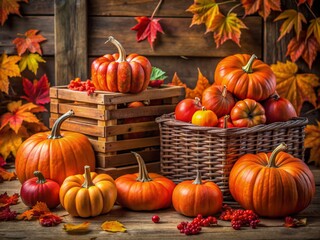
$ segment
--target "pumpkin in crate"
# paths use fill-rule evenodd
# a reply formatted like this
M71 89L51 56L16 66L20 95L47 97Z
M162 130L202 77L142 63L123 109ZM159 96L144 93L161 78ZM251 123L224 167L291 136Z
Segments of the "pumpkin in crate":
M67 177L61 186L60 191L60 200L61 204L69 214L73 216L88 217L92 217L107 213L112 209L116 200L117 196L117 190L113 179L110 175L106 174L98 174L95 172L90 172L90 167L85 165L84 169L85 173L81 174L74 175Z
M93 169L95 169L95 157L93 149L88 139L85 135L79 133L66 131L60 132L60 127L63 122L75 113L71 110L70 110L58 118L55 122L52 128L52 131L36 133L24 141L19 148L16 155L15 164L16 173L19 180L22 183L33 177L34 171L41 171L44 177L55 181L61 185L65 178L74 174L82 173L84 165L88 165Z
M132 174L126 174L119 177L115 180L118 192L117 202L124 207L135 211L148 210L146 211L162 209L170 207L172 202L172 193L175 187L175 183L169 179L161 175L154 173L148 173L146 166L141 156L137 153L133 152L137 160L139 167L139 172Z
M276 88L276 79L275 75L271 69L269 65L260 60L256 59L258 57L254 53L251 57L247 54L234 54L236 55L229 56L221 60L218 64L215 70L215 84L223 86L226 85L228 90L238 98L242 100L247 98L256 100L257 101L261 101L267 99L270 95L274 93Z
M172 201L174 209L178 212L186 216L194 217L200 214L204 216L209 216L214 214L221 210L223 201L223 196L221 191L217 184L213 182L209 181L202 181L200 172L197 170L197 176L195 180L187 180L182 182L178 184L174 190L172 197Z
M106 42L110 42L116 46L118 50L118 53L112 54L107 54L94 60L91 66L91 79L94 85L97 90L101 90L114 92L129 93L138 93L144 91L149 85L152 68L150 61L146 57L133 53L127 56L124 48L114 37L110 36Z
M233 197L243 208L252 210L260 216L267 217L283 217L298 213L307 207L310 203L315 193L315 182L314 177L308 166L301 160L283 151L288 147L283 142L271 153L246 154L239 158L233 167L230 173L229 184L230 191Z

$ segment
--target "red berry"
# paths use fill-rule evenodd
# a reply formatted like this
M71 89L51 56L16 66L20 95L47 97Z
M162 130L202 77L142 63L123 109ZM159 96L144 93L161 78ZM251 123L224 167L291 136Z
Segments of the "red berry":
M158 223L160 221L160 217L158 215L154 215L152 218L152 220L154 223Z

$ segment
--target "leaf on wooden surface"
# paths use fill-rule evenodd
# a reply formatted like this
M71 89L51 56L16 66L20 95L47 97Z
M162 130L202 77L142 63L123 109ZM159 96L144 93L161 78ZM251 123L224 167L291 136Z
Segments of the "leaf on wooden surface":
M6 221L15 220L17 215L19 214L15 211L11 211L10 207L8 206L5 207L1 207L0 210L0 221Z
M298 6L304 3L307 3L311 8L313 4L313 0L298 0Z
M263 16L264 21L266 21L267 17L270 15L271 11L272 10L277 11L281 11L281 0L241 0L241 2L245 10L245 15L250 15L256 13L257 11L262 18Z
M296 218L290 217L286 217L285 220L284 226L289 228L293 228L302 226L306 226L307 224L307 218L298 219Z
M49 92L50 86L50 85L47 77L45 73L40 79L39 81L35 79L34 81L33 79L33 83L28 79L27 78L23 78L23 88L26 95L27 96L22 96L21 98L25 99L28 101L38 105L43 105L50 102Z
M17 177L15 173L16 172L10 172L6 170L5 169L0 167L0 175L2 179L2 180L7 181L11 181L17 179ZM1 206L1 199L0 201L0 208ZM6 143L5 141L4 143Z
M309 38L313 34L316 39L319 45L320 45L320 17L318 17L318 18L310 20L310 22L309 26L307 30L307 38Z
M101 226L102 229L109 232L126 232L126 229L123 224L117 221L105 221Z
M306 23L307 22L306 19L302 13L297 11L293 9L288 9L281 13L274 21L277 21L285 19L280 28L280 35L277 41L279 41L288 33L294 28L296 34L296 38L299 39L301 30L302 30L302 23Z
M314 162L317 167L319 167L320 165L320 122L317 121L317 125L307 125L305 129L305 134L306 134L304 142L304 147L306 148L310 148L310 156L308 162L310 163Z
M16 14L20 16L21 16L20 14L19 7L20 7L18 2L20 2L23 0L2 0L0 3L0 17L1 25L3 26L8 17L9 14ZM28 0L24 0L24 2L28 3Z
M34 53L26 54L27 53L23 54L21 59L19 63L19 67L21 72L22 72L27 68L31 71L32 71L36 76L39 65L39 62L47 62L38 54Z
M66 232L75 234L80 233L80 234L82 233L86 233L90 231L89 227L90 225L90 223L88 222L84 222L80 224L72 224L70 223L64 224L63 228Z
M1 194L0 195L0 208L5 207L12 205L16 205L18 203L19 199L19 195L18 193L14 193L14 194L10 196L9 196L6 191L5 193ZM2 171L2 168L0 168L0 171Z
M50 212L49 213L45 213L41 215L40 214L39 221L40 225L47 227L50 227L55 226L61 223L63 219L58 216Z
M41 202L36 202L38 203L31 208L33 209L28 210L23 213L18 215L17 218L17 220L32 220L36 218L38 218L42 215L48 213L50 213L50 211L46 204L47 203Z
M38 52L41 56L42 55L42 51L39 43L40 43L46 40L41 34L36 34L40 31L35 29L31 29L24 33L23 37L19 37L15 39L14 39L12 43L16 45L17 51L19 56L20 56L26 52L26 50L29 50L29 52L34 53Z
M22 58L18 56L10 56L8 57L6 53L3 53L0 58L0 91L4 92L8 94L9 86L9 77L12 77L21 76L20 74L20 70L17 64L17 62Z
M271 68L275 74L276 78L277 85L276 89L279 95L289 100L293 105L298 115L300 115L301 107L302 109L302 104L306 101L310 102L314 106L316 106L316 100L315 88L320 86L319 79L315 74L297 74L298 67L294 62L288 61L285 63L277 61L277 64L272 64Z

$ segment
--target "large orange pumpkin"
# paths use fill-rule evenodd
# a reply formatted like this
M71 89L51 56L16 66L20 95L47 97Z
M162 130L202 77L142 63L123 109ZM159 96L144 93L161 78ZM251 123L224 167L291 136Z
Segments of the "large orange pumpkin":
M146 57L133 53L126 57L126 52L122 45L114 38L111 35L107 41L113 43L117 48L119 53L113 54L107 54L94 60L91 66L91 79L97 90L101 90L114 92L129 93L138 93L146 89L150 81L150 79L152 68L150 61Z
M175 183L169 179L161 175L154 173L148 173L144 162L142 158L139 154L134 152L134 154L138 162L139 168L139 173L130 174L126 174L117 178L115 181L117 188L118 192L118 196L117 201L120 205L129 209L137 211L146 210L156 210L170 207L172 202L172 193L175 187Z
M38 133L33 135L22 143L17 152L15 162L16 173L19 180L22 183L31 178L34 177L34 171L41 171L44 177L55 181L61 185L66 177L75 174L82 173L84 165L88 165L93 169L95 169L95 156L91 144L86 136L82 134L68 131L60 132L60 127L64 120L72 116L75 113L71 110L57 119L52 128L52 131Z
M260 60L256 59L257 57L253 54L250 58L250 55L246 54L234 54L236 55L229 56L221 60L218 64L215 71L215 84L222 85L226 85L228 90L235 95L238 99L247 99L245 98L253 99L257 101L261 101L267 98L272 94L273 94L276 88L276 79L275 75L271 69L269 65Z
M282 217L297 213L303 210L310 204L315 192L315 183L313 174L305 163L301 160L283 151L287 148L283 142L271 153L246 154L237 160L230 173L229 182L230 191L233 197L243 208L252 210L260 216L269 217Z

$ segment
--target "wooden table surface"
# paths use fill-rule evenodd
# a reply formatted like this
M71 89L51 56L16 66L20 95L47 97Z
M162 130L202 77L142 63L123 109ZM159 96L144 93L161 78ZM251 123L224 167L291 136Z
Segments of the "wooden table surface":
M296 216L293 216L297 218L307 218L307 225L302 227L294 228L287 228L283 226L284 219L272 219L260 218L261 222L259 226L254 230L249 227L245 227L240 230L234 230L228 222L218 220L218 226L212 227L204 227L199 235L187 236L180 233L176 227L181 221L191 221L192 218L185 217L177 213L172 209L148 212L136 212L126 210L117 205L107 214L92 218L76 218L71 216L59 206L57 209L53 210L54 213L62 217L64 222L54 227L42 227L37 220L31 221L14 221L0 222L0 239L75 239L116 239L184 239L188 238L199 239L294 239L320 239L320 169L312 169L316 179L316 194L310 206ZM79 224L86 221L90 222L90 232L80 235L70 235L63 230L63 224L68 223ZM125 233L110 233L102 230L100 226L103 222L109 220L116 220L121 222L127 230ZM8 182L0 183L0 193L6 192L9 194L18 193L21 185L18 180ZM28 209L20 200L20 203L11 207L11 209L21 213ZM152 222L151 217L156 214L160 217L160 223L156 224Z

